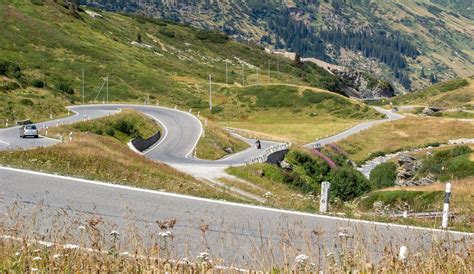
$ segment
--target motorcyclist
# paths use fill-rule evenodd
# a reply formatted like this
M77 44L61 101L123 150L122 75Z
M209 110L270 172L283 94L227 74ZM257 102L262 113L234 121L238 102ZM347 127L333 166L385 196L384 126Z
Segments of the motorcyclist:
M261 149L261 144L260 140L257 140L255 144L256 144L257 149Z

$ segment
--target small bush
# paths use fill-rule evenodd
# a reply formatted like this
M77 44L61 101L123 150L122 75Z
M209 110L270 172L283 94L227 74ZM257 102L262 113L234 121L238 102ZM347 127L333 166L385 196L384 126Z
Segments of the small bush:
M195 37L200 40L207 40L213 43L223 44L227 42L229 40L228 36L222 33L215 31L198 31L200 32L196 33Z
M363 174L356 170L348 167L336 169L331 171L330 181L331 183L331 188L330 192L332 197L337 197L343 201L347 201L355 198L365 193L369 192L372 188L371 182L365 178Z
M171 38L175 37L175 33L172 31L170 31L165 29L161 29L160 28L159 33L168 37L172 37Z
M374 186L379 189L382 188L387 187L394 186L396 178L396 171L397 167L395 163L391 162L386 162L388 163L383 163L378 165L371 171L370 176L370 180L373 186Z
M39 79L36 79L32 81L32 86L39 88L44 88L44 86L45 86L43 81Z
M28 99L21 99L20 102L21 105L28 106L33 106L34 104L34 102L32 100Z
M64 93L69 94L74 94L74 90L72 86L70 86L70 84L64 82L60 82L55 85L56 89Z
M224 110L223 107L219 106L214 106L211 111L211 114L216 114L222 112Z
M106 134L110 136L114 136L115 134L115 130L111 127L107 127L105 131Z
M43 6L43 0L31 0L31 3L35 5L42 6Z

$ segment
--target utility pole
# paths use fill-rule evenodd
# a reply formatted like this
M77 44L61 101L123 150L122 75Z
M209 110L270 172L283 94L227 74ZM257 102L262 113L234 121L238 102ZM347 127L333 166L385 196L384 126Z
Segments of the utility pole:
M213 75L209 74L209 104L210 112L212 112L212 76Z
M43 46L42 62L43 64L42 63L43 77L43 83L44 87L46 87L46 83L45 68L45 47Z
M267 74L268 78L268 82L270 82L270 60L268 60L267 72L268 76Z
M244 81L245 75L244 72L245 74L244 69L244 65L242 62L242 86L244 86Z
M109 76L107 73L106 84L106 101L108 104L109 98Z
M84 91L85 93L84 84L84 68L82 68L82 104L86 103L84 102L85 100L85 95Z
M226 84L228 84L228 62L226 58L225 63L225 72L226 80Z
M259 69L257 66L256 71L256 80L258 86L259 84Z

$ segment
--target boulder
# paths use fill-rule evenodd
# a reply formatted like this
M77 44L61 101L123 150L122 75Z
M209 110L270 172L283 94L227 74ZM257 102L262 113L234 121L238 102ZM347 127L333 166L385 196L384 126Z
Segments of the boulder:
M293 168L291 164L284 160L279 163L281 168L287 170L291 171L292 169L293 171Z
M233 154L234 153L233 148L229 147L226 147L224 150L225 152L229 154Z

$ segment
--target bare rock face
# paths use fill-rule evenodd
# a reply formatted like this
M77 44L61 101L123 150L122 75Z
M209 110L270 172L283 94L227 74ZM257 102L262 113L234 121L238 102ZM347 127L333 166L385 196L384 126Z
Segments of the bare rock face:
M285 170L291 171L293 169L292 165L284 160L280 162L280 167Z
M436 112L429 108L424 108L422 112L422 115L429 116L433 116L435 113Z
M421 166L421 162L416 158L410 155L406 154L402 154L398 160L399 168L397 169L396 180L395 184L401 186L413 186L428 185L433 183L437 180L434 175L430 174L422 178L417 178L415 181L415 177L417 172Z
M414 185L413 184L413 178L415 177L416 173L420 166L416 158L407 154L402 154L399 159L398 162L399 166L397 170L396 177L396 184L402 186Z

